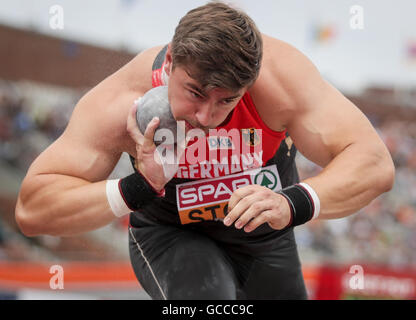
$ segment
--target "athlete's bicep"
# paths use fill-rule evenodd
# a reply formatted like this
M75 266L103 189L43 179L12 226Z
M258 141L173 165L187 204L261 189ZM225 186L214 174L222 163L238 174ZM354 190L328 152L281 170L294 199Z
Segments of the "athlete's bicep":
M151 64L158 49L157 47L142 52L119 70L105 79L84 95L75 107L70 120L63 134L36 159L29 170L28 175L34 175L44 173L52 173L83 178L89 181L97 181L105 179L111 172L123 151L134 150L134 143L129 136L127 130L127 116L135 100L146 92L151 86Z
M317 70L307 58L302 58L298 65L302 68L295 68L293 77L289 85L292 89L294 106L290 120L287 124L288 131L295 145L303 155L323 168L335 157L349 146L354 144L363 148L371 148L371 144L378 144L379 140L377 133L365 115L350 101L344 95L322 78Z
M27 177L43 174L52 174L76 177L90 181L98 181L110 172L115 163L118 159L119 155L115 154L111 155L108 150L99 147L99 142L93 140L102 140L105 144L106 140L105 137L101 139L99 136L99 128L95 126L94 120L87 128L82 123L72 123L61 136L37 157L30 167L28 172ZM105 136L105 132L101 132L102 136Z
M93 89L79 101L63 134L43 152L39 156L30 167L28 176L43 174L56 174L81 178L92 182L106 179L113 169L120 157L123 144L128 138L126 132L126 125L127 113L134 100L134 94L125 91L111 90L104 84Z

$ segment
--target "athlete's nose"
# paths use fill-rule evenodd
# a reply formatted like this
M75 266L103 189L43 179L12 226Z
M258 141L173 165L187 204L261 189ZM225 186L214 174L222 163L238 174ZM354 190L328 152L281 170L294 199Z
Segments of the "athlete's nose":
M199 105L195 115L196 119L201 126L205 127L209 127L212 121L213 117L213 106L208 102L200 105Z

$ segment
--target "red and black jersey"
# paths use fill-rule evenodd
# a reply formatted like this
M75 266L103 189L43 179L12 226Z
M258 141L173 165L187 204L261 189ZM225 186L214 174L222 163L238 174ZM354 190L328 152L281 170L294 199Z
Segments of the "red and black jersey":
M226 210L226 201L233 189L243 183L257 183L275 190L297 183L299 179L295 162L296 149L286 130L280 132L270 129L263 121L257 111L249 92L246 92L224 122L202 140L193 143L203 143L205 152L202 160L195 154L195 150L203 150L200 144L197 149L189 142L186 152L193 153L185 155L174 178L165 186L166 194L165 198L159 198L146 207L141 209L140 213L151 219L164 223L180 225L184 227L197 229L229 243L240 243L242 238L255 237L252 239L272 239L286 230L276 231L265 224L248 234L241 230L224 226L221 220ZM152 68L152 87L167 85L167 77L163 70L167 46L157 55ZM136 215L133 213L131 221L133 223ZM255 175L249 173L253 170L257 170Z

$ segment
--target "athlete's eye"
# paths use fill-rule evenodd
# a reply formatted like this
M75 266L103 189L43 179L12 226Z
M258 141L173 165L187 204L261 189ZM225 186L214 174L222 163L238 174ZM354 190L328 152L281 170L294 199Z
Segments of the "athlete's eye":
M201 99L204 97L194 91L190 90L187 90L190 92L191 96L195 98Z
M223 100L223 104L229 104L235 101L235 98L231 98L233 99L225 99Z
M228 98L230 99L226 99L222 100L222 104L224 105L228 105L233 103L239 98Z

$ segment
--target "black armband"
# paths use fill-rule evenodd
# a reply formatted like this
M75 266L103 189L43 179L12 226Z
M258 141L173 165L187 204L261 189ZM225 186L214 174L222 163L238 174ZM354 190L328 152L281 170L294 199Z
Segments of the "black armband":
M137 170L136 172L124 178L119 180L119 189L121 194L129 209L134 211L148 204L152 201L157 197L165 196L165 192L164 188L161 192L157 192Z
M308 191L299 185L293 185L278 191L278 193L284 196L287 200L291 209L291 218L290 222L288 226L297 226L305 223L312 219L314 214L314 203L312 198Z

